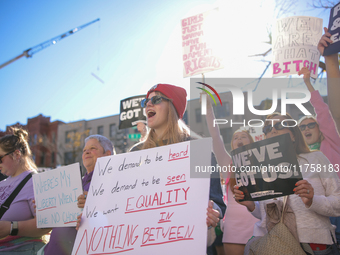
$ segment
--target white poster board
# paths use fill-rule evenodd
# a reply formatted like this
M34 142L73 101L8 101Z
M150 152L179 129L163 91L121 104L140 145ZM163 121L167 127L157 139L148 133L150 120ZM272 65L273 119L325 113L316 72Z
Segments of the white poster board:
M62 167L46 172L33 175L33 182L35 201L36 208L37 226L39 228L44 228L65 227L76 226L77 216L81 213L81 209L77 205L77 199L79 195L83 193L81 179L79 163L75 163L67 166Z
M322 35L322 26L323 22L321 18L302 16L295 16L291 17L283 18L277 20L273 30L272 43L273 57L272 61L273 77L282 76L286 76L298 73L302 67L306 67L310 70L312 78L317 78L320 54L317 49L317 45Z
M218 8L190 17L181 20L182 36L182 45L183 53L182 57L183 61L183 76L187 77L223 68L222 57L217 56L216 49L213 45L216 41L221 39L216 37L215 31L218 31L218 27L221 25L218 19Z
M171 255L188 250L188 254L205 255L207 234L206 215L209 196L210 178L190 178L190 167L197 158L197 164L211 165L211 137L188 142L184 142L171 145L106 157L98 158L82 216L82 222L76 238L72 253L74 255L97 254L113 254L117 253L132 254L154 254Z

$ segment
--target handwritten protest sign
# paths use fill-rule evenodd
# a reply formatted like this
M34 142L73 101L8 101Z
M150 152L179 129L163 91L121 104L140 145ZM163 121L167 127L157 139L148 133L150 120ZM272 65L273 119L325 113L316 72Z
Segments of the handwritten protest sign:
M62 167L46 172L33 175L34 194L35 198L37 223L37 228L76 226L77 217L81 212L77 205L77 199L80 194L82 194L82 187L79 163L74 164Z
M215 40L215 38L210 38L213 30L214 32L220 24L214 20L217 16L218 7L216 9L183 19L182 19L181 23L182 29L182 38L183 60L184 69L183 70L183 76L187 77L202 73L208 72L219 69L223 69L222 59L216 55L216 49L213 49L212 43L209 42L209 38Z
M146 115L144 110L145 109L141 107L141 102L145 97L145 95L138 95L140 96L136 96L124 99L120 101L120 112L119 125L119 129L122 129L129 128L135 125L134 123L139 120L143 120L146 121Z
M280 76L285 76L298 73L302 67L306 67L310 70L312 78L316 78L318 74L318 70L320 54L317 49L317 45L322 35L322 19L313 17L298 16L279 19L276 23L273 32L273 40L272 44L273 54L272 64L273 72L273 77Z
M73 255L96 254L113 254L121 252L125 254L173 254L177 251L190 250L190 254L206 254L206 240L207 236L206 213L209 196L209 178L190 178L190 162L197 161L196 163L210 165L211 161L211 139L207 138L144 150L100 158L97 161L88 195L82 216L82 222L76 238L72 253ZM193 149L200 147L200 151Z
M293 194L293 190L297 181L302 179L302 177L293 145L291 140L289 134L285 134L243 146L232 151L231 154L233 162L236 171L235 176L237 184L241 186L240 190L244 192L246 200L258 201Z
M340 51L340 2L332 8L330 12L328 31L332 35L330 39L334 42L324 49L324 54L322 55L327 56L336 53Z

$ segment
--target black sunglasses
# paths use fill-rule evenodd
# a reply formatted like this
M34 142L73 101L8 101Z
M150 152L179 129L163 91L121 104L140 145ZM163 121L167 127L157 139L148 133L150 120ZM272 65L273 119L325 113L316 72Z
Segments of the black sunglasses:
M300 130L303 131L306 129L307 126L310 130L311 129L315 128L315 127L317 123L316 122L312 122L306 125L304 124L299 126Z
M267 133L271 132L271 131L274 126L276 130L281 130L285 128L290 128L285 126L284 126L280 123L282 122L279 122L274 125L273 126L271 125L264 126L262 131L263 131L264 134L267 135Z
M16 152L14 151L16 150L12 151L8 153L4 154L6 155L0 156L0 165L2 163L2 159L6 156L14 152Z
M171 99L157 95L155 96L154 96L150 98L146 98L141 101L141 105L142 107L146 107L148 102L151 100L151 103L154 105L160 104L161 103L163 99L168 101L172 100Z

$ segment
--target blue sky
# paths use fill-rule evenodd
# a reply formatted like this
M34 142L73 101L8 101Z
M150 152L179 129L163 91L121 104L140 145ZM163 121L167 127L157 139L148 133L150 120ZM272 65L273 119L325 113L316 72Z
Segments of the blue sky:
M36 0L0 0L0 31L2 39L0 43L0 64L12 59L27 49L100 17L100 21L95 23L49 47L37 53L31 59L21 58L0 70L1 97L0 130L5 130L6 126L18 122L26 124L28 119L41 114L51 117L51 121L58 120L66 122L103 117L119 113L119 100L132 96L143 94L156 83L170 83L189 89L190 78L183 78L181 55L182 51L180 23L181 19L218 7L223 15L225 24L217 28L224 46L223 56L225 69L207 73L205 77L258 77L267 65L247 56L266 51L270 46L262 42L267 40L267 28L272 22L277 12L272 5L274 1L265 0L257 1L242 1L242 4L229 1L215 0L174 0L170 1L134 0L129 1L99 0L46 1ZM307 1L300 1L294 12L285 15L303 15L324 18L324 26L327 26L329 11L313 10L305 5ZM94 75L98 76L104 83L96 79Z

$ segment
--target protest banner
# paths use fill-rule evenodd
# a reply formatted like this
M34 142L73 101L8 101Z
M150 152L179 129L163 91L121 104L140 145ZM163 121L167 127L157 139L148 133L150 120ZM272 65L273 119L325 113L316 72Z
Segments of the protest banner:
M313 17L301 16L295 16L291 17L283 18L277 20L273 31L273 40L272 44L273 56L272 63L273 73L273 77L282 76L287 76L293 74L297 74L303 67L307 67L310 70L312 78L317 78L320 54L317 48L317 45L322 35L322 19Z
M218 39L213 37L213 32L221 25L217 19L216 21L218 9L217 7L216 9L192 16L181 20L182 34L183 63L183 76L187 77L223 68L222 58L216 55L216 48L213 48L213 41Z
M327 47L324 50L324 51L323 55L326 56L331 55L340 51L340 6L340 2L332 8L330 12L328 31L332 36L330 38L333 42Z
M120 112L119 125L119 129L123 129L130 128L134 126L138 120L146 121L146 118L145 109L141 107L141 102L145 97L147 95L141 95L137 96L131 97L121 100L120 103Z
M190 254L206 254L207 229L206 222L206 212L209 196L210 178L190 178L190 168L194 169L193 162L199 165L211 165L211 138L205 138L171 145L106 157L98 158L84 208L80 225L72 252L73 255L96 254L113 254L121 252L125 254L173 254L177 251L185 251L190 250Z
M77 205L77 199L79 195L83 193L79 163L74 164L62 167L46 172L33 175L33 182L35 201L36 208L37 226L39 228L44 228L65 227L76 226L77 216L81 213L81 209Z
M302 176L293 145L289 133L246 145L232 151L231 153L233 164L236 168L235 176L237 185L240 185L240 190L244 192L245 196L244 200L259 201L287 195L294 193L293 190L297 181L302 179Z

